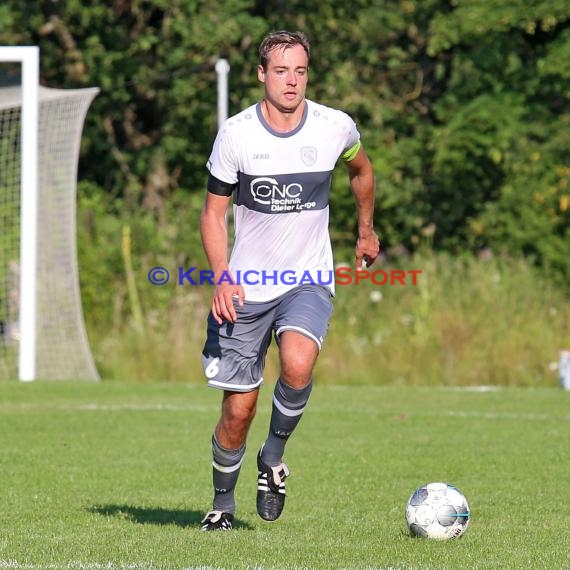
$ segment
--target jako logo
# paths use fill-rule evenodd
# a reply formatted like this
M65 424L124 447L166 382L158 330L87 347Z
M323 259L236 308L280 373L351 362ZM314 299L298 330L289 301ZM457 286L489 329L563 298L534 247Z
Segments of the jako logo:
M303 190L302 184L296 183L284 184L280 185L276 179L268 177L260 177L251 181L250 185L251 191L254 201L264 205L270 205L277 200L295 200L295 202L301 202L299 197Z

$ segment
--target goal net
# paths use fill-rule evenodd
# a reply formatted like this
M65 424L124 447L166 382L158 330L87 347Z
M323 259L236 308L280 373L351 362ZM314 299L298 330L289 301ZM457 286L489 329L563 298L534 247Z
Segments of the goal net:
M79 150L84 121L88 108L98 92L98 88L67 90L39 87L37 101L37 161L37 192L33 192L34 184L21 184L29 166L22 167L22 155L28 147L23 144L23 117L22 106L24 87L18 86L0 87L0 379L79 379L98 380L98 375L90 350L84 324L79 287L76 233L76 187ZM34 307L30 325L23 327L23 315L30 307ZM22 222L26 210L25 201L32 199L32 208ZM32 255L22 245L29 238ZM22 279L25 272L30 288ZM20 353L27 346L26 355ZM22 374L23 365L28 371Z

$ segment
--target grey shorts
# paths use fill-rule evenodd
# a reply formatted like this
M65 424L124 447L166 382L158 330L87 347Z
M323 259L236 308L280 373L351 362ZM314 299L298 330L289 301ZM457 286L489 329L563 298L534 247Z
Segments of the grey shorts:
M326 334L333 306L329 289L318 285L302 285L271 301L265 302L245 302L242 308L235 302L235 307L238 317L235 323L224 322L220 325L213 319L211 312L208 317L207 338L202 355L203 370L210 386L225 390L240 392L247 392L255 389L263 383L263 372L266 354L274 334L278 344L280 333L290 330L298 332L315 341L320 350Z

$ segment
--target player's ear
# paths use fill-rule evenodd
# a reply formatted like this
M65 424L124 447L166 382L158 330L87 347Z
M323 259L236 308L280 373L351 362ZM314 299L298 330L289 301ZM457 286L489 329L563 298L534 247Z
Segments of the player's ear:
M261 64L259 65L258 66L258 80L263 83L265 82L265 70Z

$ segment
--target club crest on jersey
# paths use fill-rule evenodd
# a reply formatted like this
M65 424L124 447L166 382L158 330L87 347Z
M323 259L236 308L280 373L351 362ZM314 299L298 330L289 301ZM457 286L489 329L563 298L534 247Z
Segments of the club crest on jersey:
M317 151L316 147L312 146L303 146L300 151L301 157L301 161L308 166L314 165L317 159Z

